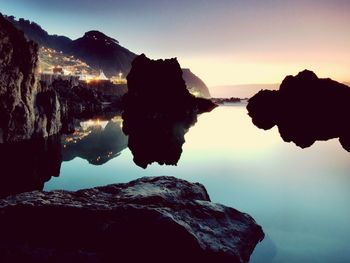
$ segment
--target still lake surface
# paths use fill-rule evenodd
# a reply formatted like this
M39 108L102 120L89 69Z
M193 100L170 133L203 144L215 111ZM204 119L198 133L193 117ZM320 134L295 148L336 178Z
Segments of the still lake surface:
M249 214L263 227L266 237L257 247L251 258L251 263L266 263L270 262L287 263L326 262L341 263L350 262L350 154L343 149L337 140L318 142L306 149L300 149L292 143L283 142L276 127L268 131L261 130L253 125L245 108L245 103L221 106L211 112L200 115L197 122L186 134L181 158L176 166L161 166L154 163L144 170L134 164L132 154L128 148L121 147L120 154L113 153L110 160L100 165L94 165L78 157L62 163L60 176L53 178L45 184L44 190L63 189L72 190L125 182L146 176L170 175L190 181L202 183L207 189L212 201L227 205ZM103 130L106 123L91 122Z

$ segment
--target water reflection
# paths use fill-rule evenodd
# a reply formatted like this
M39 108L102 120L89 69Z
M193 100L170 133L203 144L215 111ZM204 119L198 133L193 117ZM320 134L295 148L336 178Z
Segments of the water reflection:
M127 136L122 131L122 120L120 116L117 116L108 121L92 120L81 122L80 125L73 134L62 136L62 142L63 146L62 150L63 156L63 161L70 161L76 157L79 157L86 160L91 164L96 165L101 165L118 156L122 150L127 147Z
M133 160L140 167L145 168L154 162L161 164L172 165L176 165L182 153L182 146L185 142L184 136L192 125L194 125L197 121L197 115L193 110L181 118L170 115L162 115L157 116L151 115L124 115L124 121L123 130L129 137L128 146L134 156Z
M0 162L1 166L0 187L0 198L19 193L36 190L42 190L45 182L49 181L51 177L58 177L60 174L61 163L70 161L77 157L87 160L91 164L96 165L100 165L120 155L120 152L127 147L127 137L122 131L122 121L121 116L117 116L108 121L92 120L82 122L76 127L76 131L71 135L54 136L43 139L34 139L18 143L4 144L0 144Z
M0 144L1 175L0 178L0 198L10 195L33 190L42 190L45 182L49 180L53 176L57 177L60 173L61 163L62 159L60 138L57 136L56 136L45 139L31 140L20 143L8 144Z

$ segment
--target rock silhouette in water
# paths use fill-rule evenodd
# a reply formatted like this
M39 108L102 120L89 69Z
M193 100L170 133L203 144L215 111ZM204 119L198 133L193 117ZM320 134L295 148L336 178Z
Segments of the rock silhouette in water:
M23 142L14 143L0 144L1 175L0 178L0 198L11 195L28 191L38 190L42 190L45 182L49 180L53 176L59 176L62 158L61 153L61 145L59 136L53 136L43 139L28 140Z
M260 226L248 215L223 205L211 203L206 190L201 184L189 182L171 177L147 177L125 184L118 184L72 192L62 191L41 192L37 191L18 195L0 201L0 262L34 262L43 263L54 262L58 263L69 262L79 263L92 262L98 263L117 262L192 262L247 263L257 243L265 237Z
M345 85L329 79L319 79L314 72L306 70L295 76L287 76L283 81L278 91L262 90L250 99L247 108L249 115L256 126L263 129L269 129L276 125L278 126L279 132L284 141L289 142L293 141L298 146L302 148L309 147L317 140L328 140L334 138L338 138L345 150L350 151L350 124L346 121L350 110L350 88Z
M197 98L190 94L182 77L182 71L179 64L176 59L162 60L150 60L143 53L133 61L131 71L127 77L128 83L128 93L124 94L123 130L129 137L129 141L128 145L134 156L134 160L136 164L144 168L153 162L157 162L161 164L175 165L178 161L182 152L182 146L184 142L184 135L192 124L193 125L197 119L197 114L211 110L217 106L209 100Z
M113 118L103 127L99 122L101 121L90 121L82 123L83 127L77 128L73 135L64 135L62 141L63 147L62 149L63 161L69 161L77 157L85 159L91 164L97 165L101 165L118 156L122 150L126 148L128 140L126 135L122 132L121 123L121 118ZM86 126L89 122L93 122L92 125Z

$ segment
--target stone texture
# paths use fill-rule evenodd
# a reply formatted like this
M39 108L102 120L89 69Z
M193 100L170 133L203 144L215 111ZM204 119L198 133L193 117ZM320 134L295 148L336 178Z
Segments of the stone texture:
M38 191L20 194L0 201L0 262L7 262L155 262L247 262L257 243L263 239L264 235L260 226L248 215L231 208L211 202L205 188L200 184L195 184L172 177L145 177L129 183L112 185L73 192L62 191L42 192Z
M18 31L14 26L0 15L0 115L0 143L7 142L14 142L29 139L36 135L41 136L48 136L57 133L60 128L60 120L59 107L55 92L43 90L39 83L37 74L38 58L37 54L38 48L36 44L26 40L22 32Z

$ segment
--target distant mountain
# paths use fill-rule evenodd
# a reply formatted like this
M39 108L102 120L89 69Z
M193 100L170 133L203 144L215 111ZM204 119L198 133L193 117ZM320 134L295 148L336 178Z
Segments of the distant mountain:
M85 33L83 37L73 40L65 36L51 35L36 23L22 18L16 20L14 16L6 16L6 19L12 23L17 28L24 32L27 38L37 43L41 46L61 51L66 55L75 57L86 63L91 67L96 70L102 69L108 77L116 76L121 71L125 77L128 74L131 68L131 63L136 56L136 54L121 46L117 40L106 35L98 31L90 31ZM188 69L183 69L183 77L187 84L189 90L198 95L204 97L210 97L209 91L204 82L195 75Z
M110 77L118 74L120 71L126 74L130 71L131 63L134 59L136 55L127 49L119 45L118 41L98 31L90 31L85 33L83 37L78 39L71 42L71 51L74 56L81 59L86 62L92 67L102 69L106 75Z
M73 41L69 38L64 36L53 35L49 35L48 32L41 28L41 26L31 21L20 18L17 20L12 16L6 16L7 20L11 22L15 27L24 32L27 38L37 43L41 46L44 46L52 48L56 50L67 52L69 50L70 44Z
M190 69L188 69L184 68L183 70L182 68L183 74L182 76L185 81L188 88L192 93L201 97L208 98L210 98L211 97L209 91L209 90L205 83L197 76L190 71Z
M64 36L50 35L39 25L34 22L21 18L17 21L12 15L6 18L16 26L19 29L23 31L28 39L32 40L40 45L60 51L61 51L68 55L72 55L77 58L85 62L92 67L98 69L102 69L107 76L111 77L116 75L120 72L127 74L131 67L131 62L137 55L122 46L120 46L118 41L98 31L90 31L84 34L84 36L78 39L74 40Z
M212 97L217 98L237 97L240 98L250 98L262 89L275 90L279 89L279 84L244 84L240 85L231 85L219 86L211 87L210 90Z

